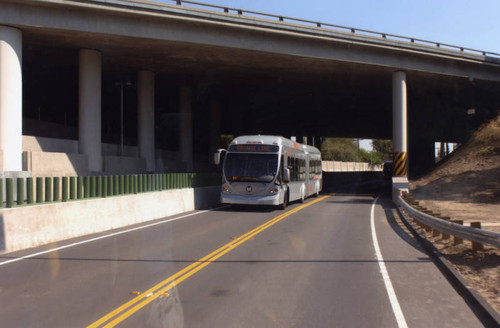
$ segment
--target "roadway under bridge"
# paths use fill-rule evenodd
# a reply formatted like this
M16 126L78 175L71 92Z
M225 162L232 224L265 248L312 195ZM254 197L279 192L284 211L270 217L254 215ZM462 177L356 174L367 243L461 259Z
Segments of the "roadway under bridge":
M14 122L22 121L22 134L78 142L70 151L47 147L54 152L75 152L88 158L88 172L113 172L112 161L123 163L117 157L144 158L146 171L178 171L209 170L210 154L220 145L219 135L268 134L290 136L307 136L309 140L322 137L393 138L394 72L404 72L407 110L407 139L410 175L418 175L434 165L434 142L464 142L474 128L497 113L500 107L500 55L428 43L386 35L376 35L289 20L228 11L218 8L202 8L137 1L99 1L7 0L0 3L0 38L8 44L14 30L14 43L19 43L17 58L21 64L22 106L2 105L2 112L22 112ZM8 150L3 146L3 171L19 171L27 168L9 166L11 156L18 158L25 149ZM108 151L102 144L119 145L124 145L135 150ZM10 92L9 79L0 82L3 94ZM6 134L8 122L2 117L2 135ZM20 136L19 128L8 136ZM7 136L1 138L2 145L7 144ZM169 153L171 158L160 158Z

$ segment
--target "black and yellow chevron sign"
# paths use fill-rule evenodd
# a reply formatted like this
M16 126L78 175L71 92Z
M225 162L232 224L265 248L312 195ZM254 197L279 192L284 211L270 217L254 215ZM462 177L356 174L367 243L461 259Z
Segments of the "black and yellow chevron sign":
M393 176L406 176L407 174L407 153L405 152L394 152L393 155Z

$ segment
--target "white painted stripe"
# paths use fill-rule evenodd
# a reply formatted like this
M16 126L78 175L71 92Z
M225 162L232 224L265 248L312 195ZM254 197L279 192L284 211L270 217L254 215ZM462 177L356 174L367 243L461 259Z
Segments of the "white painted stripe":
M228 207L228 205L206 210L205 210L188 214L173 218L141 226L116 232L82 241L58 247L35 253L1 262L0 261L0 266L30 258L56 251L88 243L107 238L130 232L143 229L154 226L178 220L196 215L223 208ZM8 255L6 254L2 254L0 257Z
M375 251L377 259L383 279L389 298L392 308L394 314L396 318L399 328L406 328L408 327L403 313L394 290L387 270L385 264L379 245L375 227L374 218L374 213L375 205L379 197L378 197L372 202L371 213L371 226L372 238Z

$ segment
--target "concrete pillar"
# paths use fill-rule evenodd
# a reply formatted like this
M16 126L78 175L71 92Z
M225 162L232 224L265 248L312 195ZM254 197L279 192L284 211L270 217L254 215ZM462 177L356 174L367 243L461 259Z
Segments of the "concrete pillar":
M220 148L221 138L221 106L220 101L216 100L212 100L210 104L210 112L209 131L210 137L209 154L213 159L213 154L216 150Z
M0 166L3 171L22 171L22 32L15 28L0 26L0 149L1 161Z
M82 49L79 54L79 152L88 156L88 172L102 172L102 151L101 128L101 92L102 77L101 56L100 52L94 50Z
M192 98L191 89L187 87L181 87L179 91L179 116L180 120L179 141L179 148L182 162L186 171L191 173L193 170L193 147L192 114Z
M407 176L407 97L406 76L406 72L399 71L392 74L392 84L393 126L392 135L393 137L393 176Z
M155 123L154 119L155 97L155 76L153 72L147 71L138 71L138 139L139 157L146 159L146 170L149 172L155 172Z

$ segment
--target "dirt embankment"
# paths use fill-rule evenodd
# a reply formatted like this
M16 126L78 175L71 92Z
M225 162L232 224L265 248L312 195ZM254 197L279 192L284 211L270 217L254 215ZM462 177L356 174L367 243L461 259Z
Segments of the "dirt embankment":
M436 169L425 176L410 182L411 192L421 205L433 211L457 220L463 220L465 225L475 221L480 221L483 229L500 233L500 114L497 118L479 128L470 140L437 165ZM472 251L470 241L463 244L455 245L448 240L443 240L439 237L427 236L437 248L449 259L468 282L500 313L500 249L486 245L483 251Z

